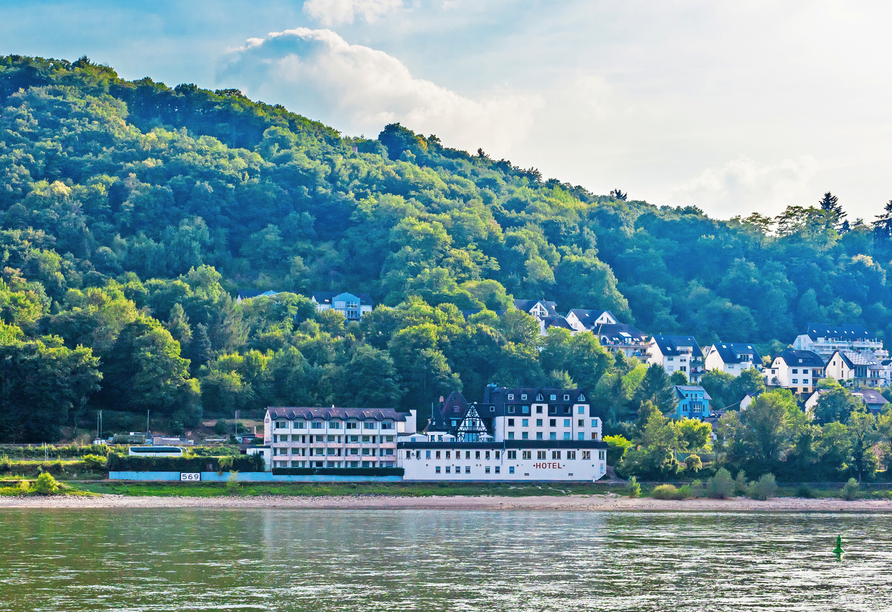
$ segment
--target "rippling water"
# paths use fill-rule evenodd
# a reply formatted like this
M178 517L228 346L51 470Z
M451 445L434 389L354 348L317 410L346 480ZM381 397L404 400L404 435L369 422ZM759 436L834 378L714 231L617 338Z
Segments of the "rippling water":
M408 511L192 510L36 511L0 511L0 611L151 610L391 610L804 610L892 610L892 545L889 538L892 516L839 514L728 514ZM839 562L831 552L837 533L842 534L847 552Z

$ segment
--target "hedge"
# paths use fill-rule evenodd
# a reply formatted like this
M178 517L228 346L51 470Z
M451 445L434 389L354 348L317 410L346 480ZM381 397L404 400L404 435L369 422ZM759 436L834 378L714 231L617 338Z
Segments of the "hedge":
M261 455L243 455L236 457L149 457L122 455L110 453L108 457L108 470L113 471L134 471L213 472L233 471L246 472L260 472L265 470L264 462Z
M275 475L329 475L352 476L404 476L404 468L392 467L367 467L365 468L273 468L271 472Z

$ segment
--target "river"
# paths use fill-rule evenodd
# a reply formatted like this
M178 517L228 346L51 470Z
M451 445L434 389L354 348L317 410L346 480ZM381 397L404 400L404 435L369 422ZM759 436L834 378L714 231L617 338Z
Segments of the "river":
M119 510L0 510L0 611L312 610L401 611L458 610L555 611L660 610L802 610L892 610L892 515L866 514L492 512L416 510ZM846 552L839 561L832 553L837 533L842 535Z

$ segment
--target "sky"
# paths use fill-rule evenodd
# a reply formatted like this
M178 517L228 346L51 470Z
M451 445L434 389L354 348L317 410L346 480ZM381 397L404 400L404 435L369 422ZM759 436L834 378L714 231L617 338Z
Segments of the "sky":
M283 106L348 134L375 137L387 123L398 122L419 133L437 135L446 146L475 151L480 148L492 156L604 195L615 187L656 205L697 206L713 217L725 218L757 212L774 217L790 205L814 206L827 190L835 194L851 219L873 220L892 197L892 52L888 40L892 17L892 3L879 1L789 0L654 0L650 2L585 0L207 0L136 2L104 0L0 0L0 53L73 59L86 55L130 80L149 76L170 86L190 82L209 89L238 88L251 98Z

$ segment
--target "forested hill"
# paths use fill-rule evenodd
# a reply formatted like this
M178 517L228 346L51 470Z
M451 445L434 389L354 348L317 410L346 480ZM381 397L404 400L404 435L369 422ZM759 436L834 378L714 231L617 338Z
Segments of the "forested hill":
M343 367L361 352L351 342L400 362L389 336L406 325L394 322L390 331L332 332L307 311L303 340L268 340L284 322L258 305L235 308L230 299L236 288L261 288L306 295L317 290L368 292L381 304L428 308L406 298L417 295L428 305L454 304L458 310L505 308L510 297L553 299L560 308L604 308L649 333L685 332L705 343L716 340L787 344L807 321L863 324L882 333L892 326L887 275L892 255L887 222L875 227L847 220L836 202L795 203L774 221L757 215L729 221L712 220L695 208L677 209L594 194L505 161L443 147L435 136L420 136L399 125L387 126L376 140L350 138L281 107L252 102L235 90L207 91L188 84L171 89L148 78L131 82L84 58L75 62L9 56L0 58L0 203L3 281L0 291L1 336L7 346L28 341L45 362L52 350L83 375L83 386L64 400L82 413L92 407L185 406L200 399L223 406L241 392L257 403L285 398L260 394L261 381L251 381L243 362L254 354L299 360L315 400L427 402L442 386L480 386L484 371L439 347L428 364L441 386L409 383L410 374L397 372L393 388L367 389L383 395L369 399L355 389L344 396L328 366ZM180 380L167 386L139 377L134 355L161 350ZM520 340L488 318L474 324L496 333L502 352ZM320 325L338 347L310 343ZM454 309L439 308L439 324L464 317ZM285 305L304 313L305 300ZM269 362L263 384L272 385Z

